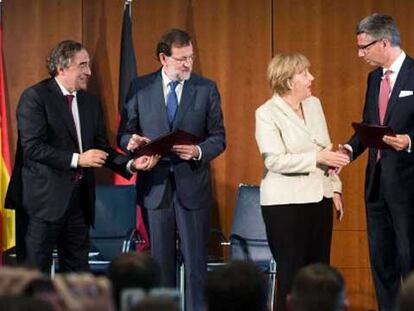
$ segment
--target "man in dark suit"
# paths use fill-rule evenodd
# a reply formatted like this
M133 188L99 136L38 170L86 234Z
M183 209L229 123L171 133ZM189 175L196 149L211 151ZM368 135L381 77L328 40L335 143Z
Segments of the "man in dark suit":
M17 217L26 217L28 227L23 230L25 242L25 260L28 265L34 266L45 272L50 269L53 249L57 246L60 271L88 271L89 227L94 221L95 182L92 168L106 166L128 178L131 169L150 169L156 162L156 157L143 157L134 161L115 152L108 144L101 107L98 99L85 91L91 74L89 54L81 43L69 40L60 42L51 52L47 60L48 71L51 77L25 90L22 94L17 108L18 142L16 161L8 191L8 200L19 212Z
M118 144L125 150L132 150L145 141L151 140L176 129L182 129L203 139L199 145L177 145L172 147L172 155L164 158L151 171L140 174L137 183L138 203L146 209L149 228L152 254L161 266L163 286L176 286L176 230L178 231L180 246L184 258L186 289L186 311L203 309L203 288L206 271L206 250L209 231L209 214L213 201L209 162L225 150L225 137L219 93L214 82L192 73L194 54L191 38L185 31L173 29L162 36L157 47L156 54L162 65L161 70L133 80L130 89L131 98L127 103L121 119L121 124L118 136Z
M400 36L399 31L392 17L386 15L374 14L363 19L357 27L358 56L364 59L368 64L379 67L369 74L363 116L363 122L375 125L383 125L390 126L398 135L394 136L384 136L383 140L390 148L378 150L370 147L366 173L365 192L368 238L373 278L380 310L392 310L403 277L407 276L408 272L414 268L414 157L411 149L414 136L414 60L405 54L400 47ZM358 136L354 135L345 147L352 152L352 158L356 159L366 148L361 142Z

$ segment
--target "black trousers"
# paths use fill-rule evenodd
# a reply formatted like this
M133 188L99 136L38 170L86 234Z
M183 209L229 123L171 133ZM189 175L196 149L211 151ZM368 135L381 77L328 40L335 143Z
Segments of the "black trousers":
M394 305L401 285L402 279L407 276L414 267L414 202L403 202L388 189L385 181L387 177L382 173L381 164L379 161L375 168L373 190L366 203L368 240L371 266L379 310L384 311L394 310Z
M57 221L52 222L29 216L29 220L25 238L26 252L26 264L37 268L46 273L50 272L53 251L57 246L59 265L60 272L68 272L89 271L88 261L89 243L89 224L86 218L86 212L82 202L82 191L84 186L81 184L76 185L72 194L68 209L63 218Z
M321 262L329 264L330 260L330 249L332 234L333 218L332 203L331 199L324 198L322 201L315 203L262 206L262 212L266 228L267 236L270 248L277 265L277 278L276 311L286 311L286 296L290 293L294 277L300 268L312 263Z

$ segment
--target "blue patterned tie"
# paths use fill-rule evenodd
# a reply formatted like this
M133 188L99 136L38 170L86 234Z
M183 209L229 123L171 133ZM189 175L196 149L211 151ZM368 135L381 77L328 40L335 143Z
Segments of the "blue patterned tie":
M177 95L175 91L176 88L179 83L178 81L172 81L168 84L170 89L168 94L167 95L167 112L170 129L172 128L178 107L178 100Z

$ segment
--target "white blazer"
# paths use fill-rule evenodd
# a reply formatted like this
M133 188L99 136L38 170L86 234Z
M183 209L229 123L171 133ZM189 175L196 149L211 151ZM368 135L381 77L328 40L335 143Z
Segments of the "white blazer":
M327 173L328 167L316 164L316 153L331 144L323 111L319 99L315 97L310 97L302 101L304 120L298 117L286 102L279 95L275 95L256 110L256 140L261 154L264 160L264 173L260 188L260 199L261 205L273 205L297 203L308 203L321 201L323 197L332 198L334 192L341 192L342 185L337 175L330 177Z

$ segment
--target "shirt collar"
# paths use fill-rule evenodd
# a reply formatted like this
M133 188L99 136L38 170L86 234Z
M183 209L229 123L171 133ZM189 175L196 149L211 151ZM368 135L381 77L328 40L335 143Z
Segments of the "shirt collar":
M174 81L170 79L165 73L163 69L161 69L161 72L163 84L163 85L166 90L170 82ZM180 85L183 85L184 83L184 81L178 81L178 85L176 86Z
M56 77L54 78L58 85L60 89L63 94L63 95L67 96L65 95L74 95L76 98L77 91L72 92L72 93L67 90L59 81Z
M384 75L387 70L391 70L393 74L398 75L399 72L406 57L406 54L403 50L394 62L393 62L389 68L383 68L383 73Z

